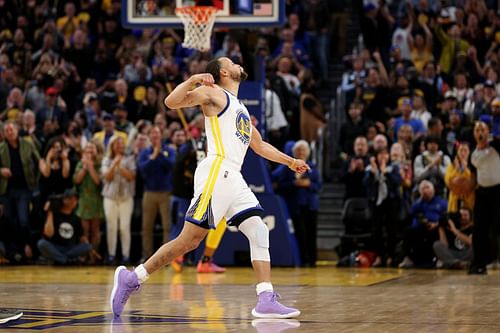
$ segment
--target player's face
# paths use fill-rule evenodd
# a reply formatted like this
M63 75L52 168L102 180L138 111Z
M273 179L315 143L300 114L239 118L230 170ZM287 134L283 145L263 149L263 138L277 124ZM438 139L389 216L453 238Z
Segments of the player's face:
M238 64L236 64L231 60L228 58L223 58L220 60L222 63L222 69L226 69L229 73L229 76L235 81L236 81L240 82L245 80L249 76L248 75L243 68L243 67Z

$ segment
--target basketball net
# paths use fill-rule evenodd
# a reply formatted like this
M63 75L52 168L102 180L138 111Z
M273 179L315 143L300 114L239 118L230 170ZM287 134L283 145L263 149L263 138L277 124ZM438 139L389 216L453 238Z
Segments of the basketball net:
M214 25L216 14L218 10L216 7L206 6L190 6L186 7L182 7L175 10L176 15L180 18L184 26L185 34L182 46L186 48L193 48L202 51L202 52L210 50L211 46L211 33Z

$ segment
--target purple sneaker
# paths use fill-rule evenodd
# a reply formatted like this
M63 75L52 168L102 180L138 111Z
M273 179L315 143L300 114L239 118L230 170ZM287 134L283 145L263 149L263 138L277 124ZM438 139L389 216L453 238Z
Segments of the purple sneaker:
M110 300L111 307L112 311L115 316L120 316L128 299L133 292L139 290L140 286L137 275L133 272L127 270L125 266L120 266L116 268L114 276L114 284L111 295Z
M259 318L273 318L278 319L291 318L296 317L300 315L300 311L298 309L287 307L278 302L280 295L276 292L262 292L258 297L258 301L256 307L252 311L252 315Z

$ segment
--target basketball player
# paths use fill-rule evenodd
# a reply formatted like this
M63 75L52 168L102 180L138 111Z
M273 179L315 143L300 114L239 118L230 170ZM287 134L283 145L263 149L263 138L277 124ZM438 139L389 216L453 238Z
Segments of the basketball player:
M229 225L236 226L248 238L252 263L257 279L256 292L258 296L257 304L251 313L256 317L265 318L291 318L300 315L299 310L285 306L278 302L279 295L274 291L271 281L269 245L269 231L261 218L262 208L239 172L249 146L259 155L269 160L286 165L295 172L301 174L310 169L303 160L295 159L279 151L262 139L258 131L251 125L249 113L246 108L237 98L240 82L247 78L247 74L241 66L233 63L229 58L223 57L208 62L206 73L193 75L186 81L175 88L165 100L166 106L172 110L200 105L205 118L206 132L208 144L207 157L199 164L195 173L194 196L186 215L186 222L180 235L175 239L165 244L142 265L130 272L122 265L115 270L114 285L110 299L112 310L115 316L119 316L132 292L138 290L151 274L181 255L196 248L205 237L209 229L213 229L224 217ZM202 86L193 89L196 84Z

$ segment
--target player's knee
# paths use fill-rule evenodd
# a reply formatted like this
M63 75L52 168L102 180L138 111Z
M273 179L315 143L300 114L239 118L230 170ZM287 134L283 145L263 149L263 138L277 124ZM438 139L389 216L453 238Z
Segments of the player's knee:
M269 250L269 231L267 227L263 222L260 217L253 216L249 218L240 224L239 228L242 233L248 238L250 244L251 260L257 260L270 261Z

